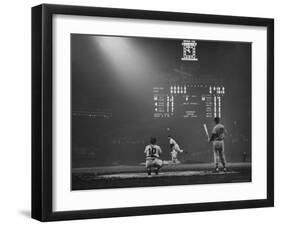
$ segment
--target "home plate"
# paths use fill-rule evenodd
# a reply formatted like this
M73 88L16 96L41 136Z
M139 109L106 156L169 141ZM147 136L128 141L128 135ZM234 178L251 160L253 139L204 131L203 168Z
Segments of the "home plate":
M234 171L224 172L204 171L175 171L173 172L159 172L159 175L154 175L156 174L152 173L152 176L148 176L146 172L140 173L120 173L112 174L100 175L95 178L106 179L110 179L135 178L139 178L158 177L173 177L192 176L198 176L215 175L219 175L232 174L239 173Z

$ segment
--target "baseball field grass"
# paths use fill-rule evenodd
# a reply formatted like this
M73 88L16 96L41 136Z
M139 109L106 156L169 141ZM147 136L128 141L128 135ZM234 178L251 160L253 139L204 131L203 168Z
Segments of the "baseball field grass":
M76 168L72 169L72 190L106 189L107 188L144 187L157 186L166 186L204 184L223 183L251 182L251 163L246 163L228 163L227 171L225 172L221 170L218 172L214 172L214 163L176 164L166 163L161 169L158 175L152 173L152 175L148 177L144 164L132 165L123 165L105 166L81 168Z

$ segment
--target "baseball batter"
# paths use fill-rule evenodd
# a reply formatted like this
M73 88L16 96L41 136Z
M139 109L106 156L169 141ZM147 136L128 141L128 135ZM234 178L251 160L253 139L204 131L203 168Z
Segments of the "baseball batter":
M160 158L162 151L160 147L161 146L156 145L157 140L155 139L157 138L153 137L150 140L150 144L145 147L145 151L144 152L146 156L146 166L148 175L151 175L151 173L153 169L155 170L155 174L158 175L160 169L163 165L163 161Z
M220 159L222 166L223 164L223 169L226 173L226 162L224 149L224 145L225 129L224 125L220 123L220 118L216 117L217 118L214 118L215 125L212 131L212 134L210 140L213 144L214 161L215 165L215 171L218 172L219 170L219 161Z

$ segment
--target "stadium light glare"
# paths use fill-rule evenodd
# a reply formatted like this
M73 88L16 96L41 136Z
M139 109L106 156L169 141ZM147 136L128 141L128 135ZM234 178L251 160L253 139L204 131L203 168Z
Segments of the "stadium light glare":
M150 72L151 74L152 63L147 60L147 57L137 43L137 44L132 41L131 38L125 37L119 37L104 36L100 37L96 37L92 40L98 43L98 45L106 60L108 60L108 66L112 68L115 73L117 74L118 78L122 79L125 84L133 85L137 85L140 83L144 83L149 80Z

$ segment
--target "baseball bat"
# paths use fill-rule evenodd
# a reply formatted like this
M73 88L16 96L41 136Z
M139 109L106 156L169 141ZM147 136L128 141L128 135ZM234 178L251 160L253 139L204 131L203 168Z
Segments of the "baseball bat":
M209 138L210 140L208 130L206 124L205 123L203 124L205 132L209 141Z

